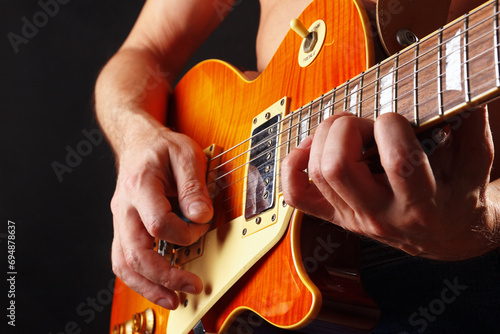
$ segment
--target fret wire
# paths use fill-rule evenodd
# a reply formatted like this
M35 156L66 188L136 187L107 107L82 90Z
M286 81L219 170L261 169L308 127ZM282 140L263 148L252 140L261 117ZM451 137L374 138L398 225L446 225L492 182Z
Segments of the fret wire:
M396 53L394 62L393 79L393 108L393 112L397 113L397 87L398 77L399 67L398 69L399 63L399 56L400 56L399 52L397 53Z
M308 137L311 133L311 132L312 116L313 102L315 101L311 101L310 105L308 109L308 113L307 128L307 135Z
M344 102L343 111L347 111L348 107L348 98L349 94L348 89L350 81L349 79L345 84L344 94L344 98L343 104Z
M358 94L359 102L357 102L357 111L358 117L362 117L362 106L363 96L364 78L364 72L362 72L360 76L360 80L359 83L360 87L358 90L359 93Z
M443 73L442 72L442 40L443 32L442 28L439 29L438 40L438 47L437 52L438 50L437 65L438 75L437 79L438 93L438 110L439 116L443 116L444 113L443 108L443 96L442 77Z
M418 126L420 125L419 113L418 96L418 59L419 48L420 44L418 42L415 47L415 51L414 72L413 78L414 86L413 92L414 104L414 113L415 125Z
M330 102L330 109L328 113L330 118L334 113L334 109L336 93L336 89L335 88L332 92L332 94Z
M496 86L500 88L500 66L499 61L500 63L499 36L499 27L498 8L498 1L495 1L494 6L494 31L493 38L494 36L494 45L496 49L494 53L495 61Z
M296 137L296 148L300 143L300 135L299 135L302 130L301 127L302 123L302 115L303 107L302 107L298 110L300 110L298 113L297 132Z
M469 75L468 56L468 19L469 17L467 13L464 17L464 51L463 49L464 55L464 60L463 64L464 68L464 74L465 78L464 82L465 98L465 102L470 102L471 94L469 85L470 83Z
M345 96L337 100L338 96L336 94L335 100L332 107L332 115L335 115L336 113L337 105L341 104L342 105L341 109L343 108L344 100L345 100ZM345 89L345 85L346 87L347 83L345 83L337 87L336 91L341 92L342 89L346 90Z
M289 119L290 117L287 139L287 153L288 155L291 151L291 147L290 145L291 139L291 133L293 125L293 114L290 114Z
M377 66L375 76L376 76L375 81L374 105L374 122L377 118L379 113L379 104L380 84L380 66Z
M318 117L318 125L322 122L323 112L320 112L323 110L324 94L322 94L319 100L319 104Z

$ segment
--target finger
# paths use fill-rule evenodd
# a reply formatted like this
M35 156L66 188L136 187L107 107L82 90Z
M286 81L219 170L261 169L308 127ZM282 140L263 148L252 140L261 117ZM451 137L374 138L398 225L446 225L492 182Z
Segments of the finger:
M327 142L330 130L334 122L342 116L341 114L336 114L326 119L316 130L310 150L310 159L308 165L309 174L316 187L318 187L321 192L330 202L334 201L337 202L337 195L333 189L329 186L328 182L324 177L322 169L323 163L323 155L325 147L330 144ZM349 117L349 115L344 115L345 117Z
M472 180L476 180L484 178L485 173L489 175L494 156L494 148L492 135L489 123L488 113L486 108L479 108L456 116L463 118L463 124L456 129L453 133L452 145L456 143L459 147L460 161L464 162L469 161L474 161L474 164L462 163L460 167L464 172L463 177Z
M136 209L143 223L150 235L180 245L190 245L200 238L208 229L208 225L190 224L179 218L173 211L170 203L165 195L163 182L156 177L155 173L147 173L139 180L132 184L128 183L127 186L131 199L132 204Z
M427 157L415 135L414 131L409 123L403 116L393 113L389 113L380 116L375 123L375 138L378 146L381 162L393 191L395 198L405 202L411 204L434 197L436 189L435 179Z
M203 285L201 279L193 274L170 266L167 260L153 250L154 240L145 229L138 214L134 215L131 209L128 215L128 221L124 223L116 223L115 229L118 229L119 233L120 243L126 265L132 270L143 276L152 282L171 290L189 293L201 293Z
M312 214L326 220L330 220L334 214L334 210L315 185L309 181L309 177L305 170L308 165L310 148L312 141L312 137L307 137L303 142L288 154L281 167L281 177L285 201L290 205L306 213Z
M179 304L179 300L178 296L175 292L153 282L142 276L128 267L124 258L119 239L116 236L112 245L112 255L113 269L116 275L122 279L126 285L152 302L164 308L172 310L177 308Z
M384 197L384 190L372 174L363 156L363 146L373 138L373 122L369 120L355 117L339 117L333 121L330 127L321 130L320 138L312 145L311 160L314 159L315 173L320 174L324 182L317 185L325 196L344 213L353 212L378 207Z
M186 218L193 222L201 224L207 223L212 219L213 213L213 207L206 186L206 174L207 160L201 149L191 141L186 141L187 147L172 147L170 151L171 167L176 181L178 193L179 205Z

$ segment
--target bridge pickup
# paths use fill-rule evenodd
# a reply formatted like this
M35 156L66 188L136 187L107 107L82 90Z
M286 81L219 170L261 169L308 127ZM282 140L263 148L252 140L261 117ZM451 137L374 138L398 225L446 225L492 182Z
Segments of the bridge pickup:
M246 193L245 218L250 219L274 206L275 198L275 187L278 141L279 123L280 115L277 115L255 129L252 134Z
M247 221L251 220L257 217L257 222L259 222L259 215L275 206L276 194L278 155L278 149L280 142L280 121L285 113L288 106L288 98L282 98L256 117L252 129L250 145L248 157L247 181L245 191L245 211L244 216Z

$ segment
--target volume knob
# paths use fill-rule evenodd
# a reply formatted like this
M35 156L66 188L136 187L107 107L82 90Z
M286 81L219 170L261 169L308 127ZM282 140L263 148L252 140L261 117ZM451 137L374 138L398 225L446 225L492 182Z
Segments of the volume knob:
M151 334L153 333L155 321L154 312L152 309L147 309L143 312L134 314L133 319L132 318L133 322L134 331L135 333L146 334Z

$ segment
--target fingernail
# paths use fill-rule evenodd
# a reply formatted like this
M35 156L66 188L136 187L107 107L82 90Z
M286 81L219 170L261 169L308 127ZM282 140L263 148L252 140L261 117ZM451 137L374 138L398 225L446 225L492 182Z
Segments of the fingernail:
M182 292L190 294L197 294L197 292L194 286L192 285L187 285L181 288L181 290Z
M298 148L304 148L302 149L308 148L312 145L313 135L309 135L311 136L306 137L303 141L299 143Z
M188 208L188 213L191 215L197 215L205 213L210 211L210 209L206 202L200 201L192 203L191 203Z

